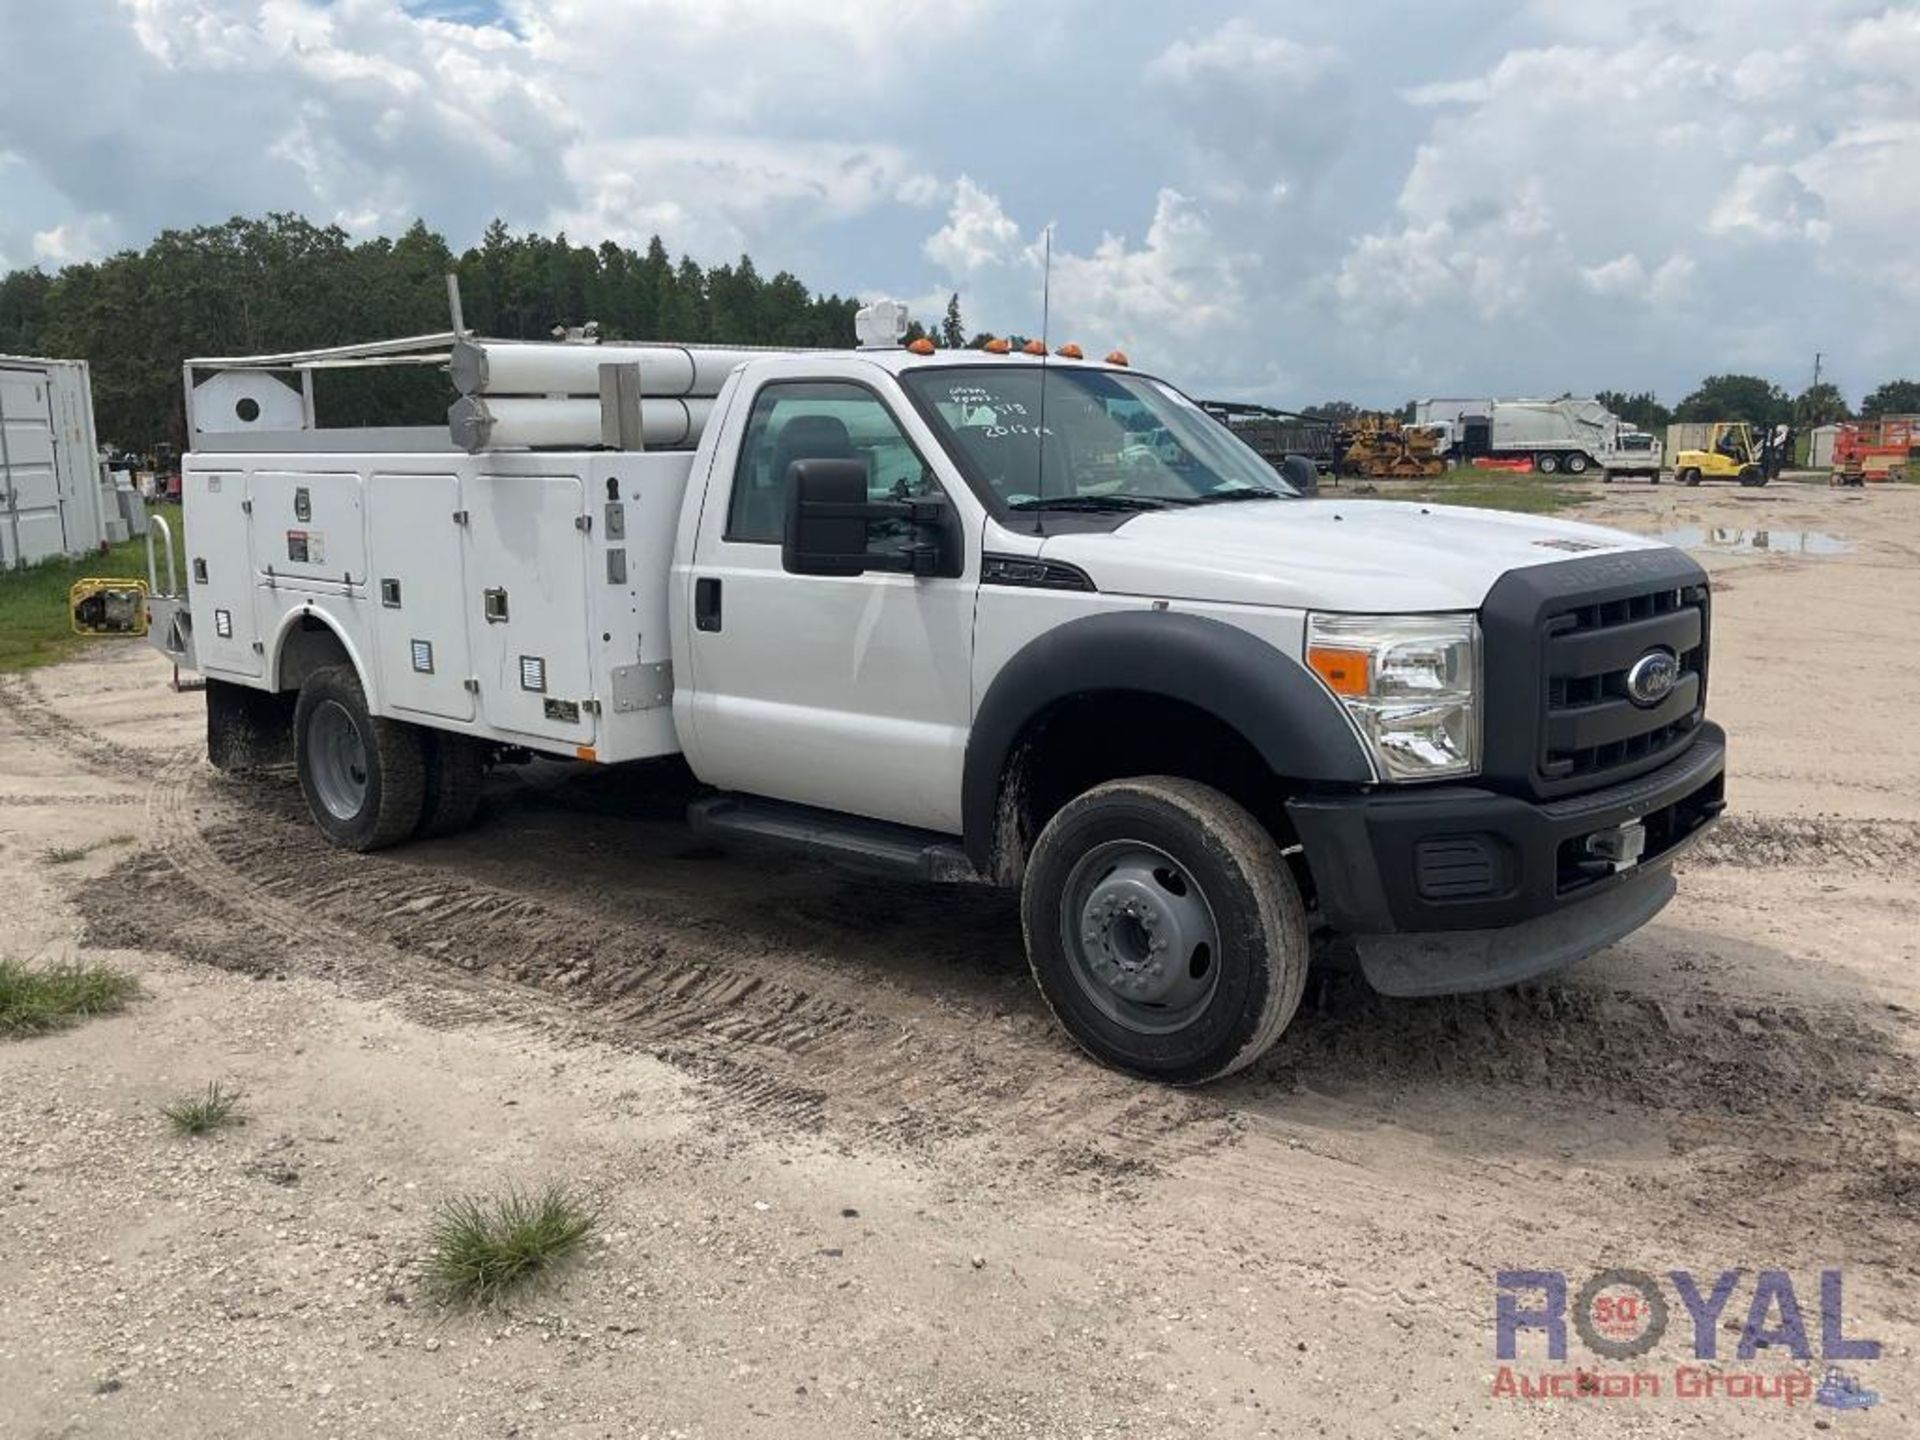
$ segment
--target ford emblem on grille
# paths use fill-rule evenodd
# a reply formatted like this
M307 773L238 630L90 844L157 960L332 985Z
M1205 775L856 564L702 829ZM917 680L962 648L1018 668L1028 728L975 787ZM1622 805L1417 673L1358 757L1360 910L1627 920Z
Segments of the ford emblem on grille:
M1668 649L1653 649L1642 655L1628 670L1626 676L1626 690L1631 701L1641 707L1655 707L1671 693L1679 678L1679 664L1677 656Z

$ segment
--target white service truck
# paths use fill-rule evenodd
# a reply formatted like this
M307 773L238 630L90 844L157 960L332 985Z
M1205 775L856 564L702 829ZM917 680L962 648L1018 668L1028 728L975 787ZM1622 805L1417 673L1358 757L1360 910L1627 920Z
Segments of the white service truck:
M1581 475L1598 468L1606 479L1644 475L1658 481L1663 459L1660 441L1614 414L1596 399L1428 399L1415 402L1414 424L1442 431L1448 456L1469 463L1476 458L1530 459L1538 473Z
M207 679L209 757L225 768L292 760L316 824L333 843L369 850L467 824L487 765L533 753L604 765L679 754L708 788L690 818L707 833L791 845L888 873L1017 889L1036 982L1066 1031L1099 1060L1165 1082L1201 1082L1246 1066L1277 1038L1298 1006L1315 940L1343 935L1380 991L1414 996L1505 985L1583 956L1646 923L1673 895L1672 861L1722 810L1724 734L1707 719L1708 576L1681 550L1586 524L1409 503L1306 499L1182 392L1111 358L901 347L904 313L883 304L863 312L860 349L798 353L492 342L460 332L344 351L189 362L185 581L154 577L153 643ZM461 395L448 426L333 431L315 424L314 381L337 367L398 361L445 365Z

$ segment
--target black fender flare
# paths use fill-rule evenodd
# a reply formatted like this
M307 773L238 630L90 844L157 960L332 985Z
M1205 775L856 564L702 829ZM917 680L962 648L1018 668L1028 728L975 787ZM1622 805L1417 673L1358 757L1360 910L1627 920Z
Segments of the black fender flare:
M984 874L991 873L1002 783L1012 751L1030 722L1060 701L1095 691L1126 691L1186 702L1210 714L1243 736L1276 774L1304 782L1366 784L1376 776L1341 705L1299 661L1249 632L1217 620L1177 611L1140 609L1102 613L1069 621L1035 638L1008 660L991 682L976 711L966 747L962 795L963 842L970 861Z

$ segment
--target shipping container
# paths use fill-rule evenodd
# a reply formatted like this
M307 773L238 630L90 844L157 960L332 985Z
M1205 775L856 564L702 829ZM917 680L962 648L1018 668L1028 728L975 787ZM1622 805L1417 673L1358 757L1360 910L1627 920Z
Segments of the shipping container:
M96 440L89 370L85 361L0 356L0 570L59 556L77 556L97 549L108 535L109 508L103 497L103 473Z

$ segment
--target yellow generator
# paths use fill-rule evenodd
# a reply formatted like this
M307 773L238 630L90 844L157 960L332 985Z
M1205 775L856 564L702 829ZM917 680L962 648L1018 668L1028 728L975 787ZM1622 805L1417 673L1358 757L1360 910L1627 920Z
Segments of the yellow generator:
M69 596L69 614L72 628L75 634L142 636L148 633L147 584L138 578L82 578L71 586Z
M1680 450L1674 460L1676 482L1685 485L1698 485L1703 478L1735 480L1745 486L1765 486L1773 477L1772 466L1755 439L1752 428L1747 422L1715 422L1711 427L1706 448Z

